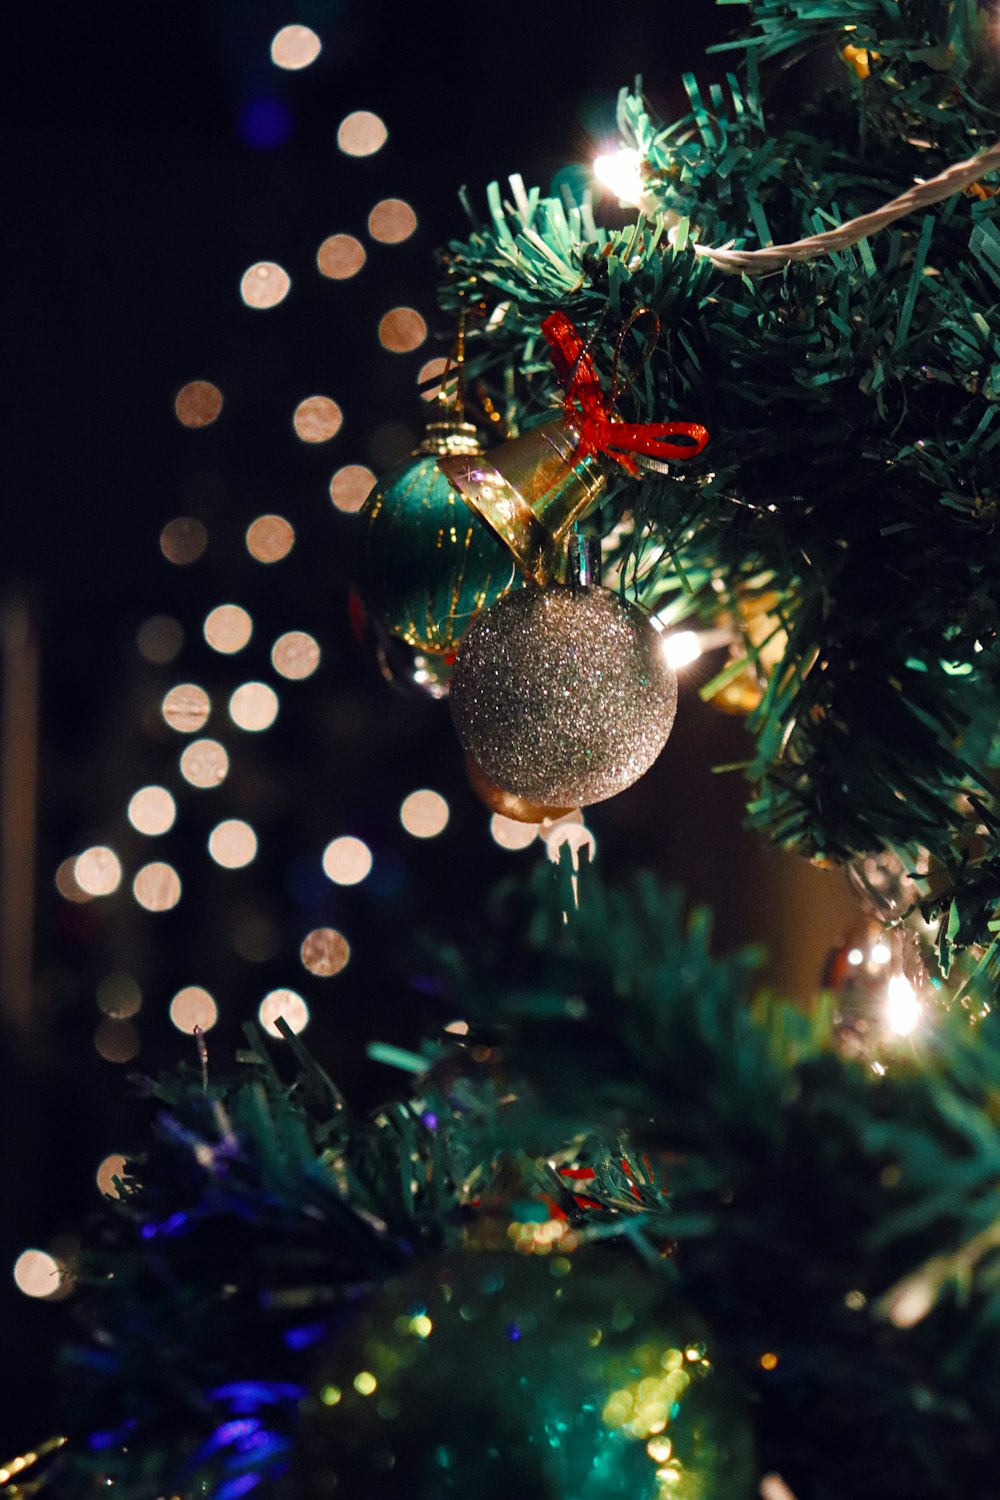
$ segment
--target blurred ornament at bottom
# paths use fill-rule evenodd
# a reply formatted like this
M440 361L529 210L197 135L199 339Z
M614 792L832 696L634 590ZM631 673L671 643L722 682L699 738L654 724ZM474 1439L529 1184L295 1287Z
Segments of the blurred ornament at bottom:
M731 1382L715 1367L700 1324L681 1304L659 1273L614 1252L583 1250L570 1256L522 1257L513 1253L465 1252L428 1261L387 1284L319 1360L320 1375L304 1415L298 1451L298 1488L314 1500L370 1500L473 1500L741 1500L753 1493L750 1430Z

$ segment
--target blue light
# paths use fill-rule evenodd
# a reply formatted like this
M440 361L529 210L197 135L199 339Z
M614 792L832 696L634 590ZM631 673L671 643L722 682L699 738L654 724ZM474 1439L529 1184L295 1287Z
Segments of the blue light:
M291 111L282 101L274 98L261 98L248 101L240 111L238 124L239 132L246 144L258 149L269 149L283 144L291 135L294 123Z
M209 1400L227 1403L234 1413L246 1413L256 1411L262 1406L282 1401L296 1402L305 1394L304 1387L294 1384L256 1381L232 1382L207 1392Z
M240 1496L245 1494L259 1484L263 1476L254 1472L249 1472L238 1476L220 1486L215 1493L214 1500L236 1500Z
M294 1350L306 1348L318 1341L327 1332L327 1325L322 1322L286 1330L283 1335L283 1340L287 1347Z

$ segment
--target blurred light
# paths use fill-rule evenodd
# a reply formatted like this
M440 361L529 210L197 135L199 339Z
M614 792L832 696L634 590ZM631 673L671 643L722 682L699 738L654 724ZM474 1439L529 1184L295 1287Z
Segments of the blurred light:
M142 1003L142 994L139 985L131 975L119 973L106 976L99 984L97 990L97 1004L101 1011L113 1020L124 1020L132 1017L140 1011Z
M861 949L855 947L850 949L847 955L847 963L852 966L858 966L863 963L864 955Z
M229 703L230 716L239 727L250 732L259 732L267 729L274 723L278 710L278 697L271 687L261 682L252 681L243 684L232 693Z
M139 627L136 638L137 648L144 659L155 665L165 665L174 659L182 648L184 639L183 631L178 621L170 616L162 615L154 615L143 622Z
M400 820L405 830L413 836L420 838L431 838L441 834L449 820L449 807L444 797L432 790L420 789L408 795L400 807Z
M216 1002L208 991L198 986L187 986L176 993L170 1003L169 1016L172 1023L179 1031L192 1035L196 1031L207 1032L213 1028L218 1018L218 1008Z
M493 839L499 846L508 850L521 850L529 846L538 836L538 825L517 821L495 813L490 820L490 832Z
M200 428L212 424L219 416L223 405L223 396L218 387L209 381L197 380L184 385L175 398L174 408L177 419L187 428Z
M333 476L330 483L330 497L337 509L346 513L355 513L361 509L375 483L375 476L372 470L366 466L353 464L342 467Z
M181 894L181 883L175 868L163 862L152 862L142 867L133 880L133 893L138 903L146 909L153 912L167 911L177 905Z
M95 1176L97 1185L101 1193L105 1196L116 1198L120 1197L113 1180L116 1176L120 1178L124 1176L127 1159L124 1154L116 1153L107 1156L100 1162Z
M252 618L246 610L236 604L219 605L208 614L203 627L205 639L213 649L223 654L232 654L244 648L251 638L253 627Z
M547 837L543 831L550 861L559 863L561 849L564 844L570 846L572 866L575 871L579 868L581 852L586 848L588 859L592 862L596 848L596 840L591 830L582 824L575 824L568 819L557 822Z
M223 781L228 771L229 761L225 748L218 742L212 739L199 739L188 745L181 756L180 767L182 774L192 787L207 788L216 787Z
M150 785L137 791L130 800L128 807L128 819L138 832L151 836L162 835L172 827L176 816L176 806L173 796L165 787Z
M309 972L318 977L331 977L346 967L350 957L350 946L342 934L333 928L319 928L310 932L303 941L300 952L301 962Z
M191 564L202 556L207 545L208 537L207 529L201 521L190 517L176 517L163 528L160 539L161 550L166 558L173 563L180 566Z
M779 1361L779 1356L772 1351L767 1351L761 1355L759 1361L761 1368L767 1371L772 1371L777 1368Z
M211 832L208 842L209 852L216 863L223 867L232 869L244 867L253 860L257 852L257 838L252 826L238 818L220 822Z
M407 353L419 347L427 337L427 325L424 319L416 309L408 306L398 306L387 312L381 319L378 326L378 335L381 345L388 351L398 353Z
M122 877L121 864L115 852L107 846L93 846L78 856L74 866L75 879L80 888L90 896L102 896L110 894L118 888Z
M285 70L295 71L305 68L315 61L321 51L321 41L312 29L304 25L294 24L281 28L274 37L271 44L271 59L275 65Z
M294 430L302 441L310 443L321 443L331 440L339 431L343 422L343 415L340 407L332 398L317 395L306 398L298 404L293 417Z
M920 1022L921 1011L914 988L908 979L899 973L890 977L888 983L885 1015L889 1027L897 1036L908 1036Z
M462 1020L455 1020L444 1025L444 1031L450 1034L464 1036L469 1034L469 1022Z
M876 964L886 964L890 959L891 955L891 951L888 945L881 941L875 943L870 951L870 957L872 962Z
M317 668L320 658L320 647L314 638L306 632L294 631L285 634L276 641L271 654L272 663L276 671L285 678L293 680L301 680L311 675Z
M277 306L284 300L290 289L291 281L286 271L275 262L257 262L244 272L240 285L241 298L248 307L264 310Z
M600 155L594 160L593 171L598 181L622 202L638 206L645 190L641 171L642 157L637 149L624 147L614 152Z
M258 1019L265 1030L273 1037L280 1038L281 1034L275 1024L276 1019L280 1016L285 1020L292 1031L297 1034L303 1030L309 1021L309 1009L304 999L297 993L289 989L277 989L268 993L261 1002L258 1012Z
M544 822L539 829L540 836L547 846L562 841L563 831L566 827L578 827L584 825L584 815L582 809L575 809L561 818Z
M368 216L368 232L373 239L381 243L391 244L403 242L413 234L417 226L417 217L411 206L403 200L389 197L375 204Z
M371 1395L377 1389L377 1378L372 1372L366 1371L360 1371L354 1379L354 1385L359 1394L363 1396Z
M417 385L421 388L427 382L444 375L446 370L451 366L451 374L446 383L445 396L453 398L457 392L457 377L454 362L444 357L438 356L426 361L417 373ZM426 401L435 401L442 393L440 379L437 384L428 386L420 391L421 397Z
M388 130L378 115L368 111L356 111L347 116L341 123L337 132L337 143L340 150L346 154L357 157L367 156L375 153L384 145L388 137Z
M347 234L337 234L327 238L321 245L317 253L317 265L322 275L330 279L342 280L351 278L363 269L367 256L365 248L355 237Z
M239 117L239 128L243 139L252 147L266 149L280 145L290 136L293 126L293 117L289 108L280 99L264 97L250 100L241 109Z
M93 899L92 894L82 888L76 878L75 869L78 856L71 856L61 862L55 873L55 884L58 892L65 899L71 902L79 904L86 903Z
M36 1249L27 1249L15 1260L13 1275L16 1286L24 1295L35 1298L48 1298L58 1291L62 1283L62 1273L56 1260L46 1252Z
M99 1055L106 1061L117 1064L129 1062L136 1057L140 1049L139 1034L130 1020L120 1021L108 1018L102 1021L95 1032L94 1045Z
M187 683L178 685L168 691L162 702L162 715L168 725L178 733L188 734L193 733L203 727L209 715L211 707L210 700L204 689L194 684Z
M693 631L687 630L663 636L660 646L669 665L676 670L691 664L701 656L702 650L697 634Z
M265 563L273 563L286 557L291 550L295 537L294 529L286 519L277 515L263 515L252 522L246 533L246 544L249 551L256 560Z
M372 853L365 842L353 836L342 836L333 840L326 848L322 857L322 865L324 872L331 881L342 886L357 885L366 878L372 869L373 862Z

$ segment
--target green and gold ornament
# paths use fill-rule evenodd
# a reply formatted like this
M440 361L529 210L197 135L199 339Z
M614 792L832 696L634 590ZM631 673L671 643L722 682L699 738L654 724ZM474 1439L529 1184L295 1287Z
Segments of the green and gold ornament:
M419 651L453 656L466 629L482 609L497 600L521 581L509 551L474 515L438 467L438 459L449 457L473 458L482 452L476 428L453 409L428 424L419 449L378 484L360 513L356 587L367 609L381 627Z
M299 1493L322 1500L512 1500L749 1500L753 1467L749 1427L733 1384L716 1365L712 1344L703 1327L671 1290L664 1275L630 1256L594 1247L546 1257L473 1249L424 1262L384 1286L333 1339L318 1363L318 1378L303 1414L297 1474Z

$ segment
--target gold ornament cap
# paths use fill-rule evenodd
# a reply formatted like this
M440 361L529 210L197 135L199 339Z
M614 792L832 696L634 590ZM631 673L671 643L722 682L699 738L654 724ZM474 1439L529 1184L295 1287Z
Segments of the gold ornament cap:
M562 542L573 525L594 506L606 484L606 475L599 455L579 453L580 434L568 419L560 418L541 425L491 451L487 457L456 453L439 460L439 468L470 508L505 542L525 576L541 585L549 581Z
M432 455L437 457L478 455L482 453L482 445L477 428L457 414L451 417L430 421L426 424L422 440L414 452L414 456Z

